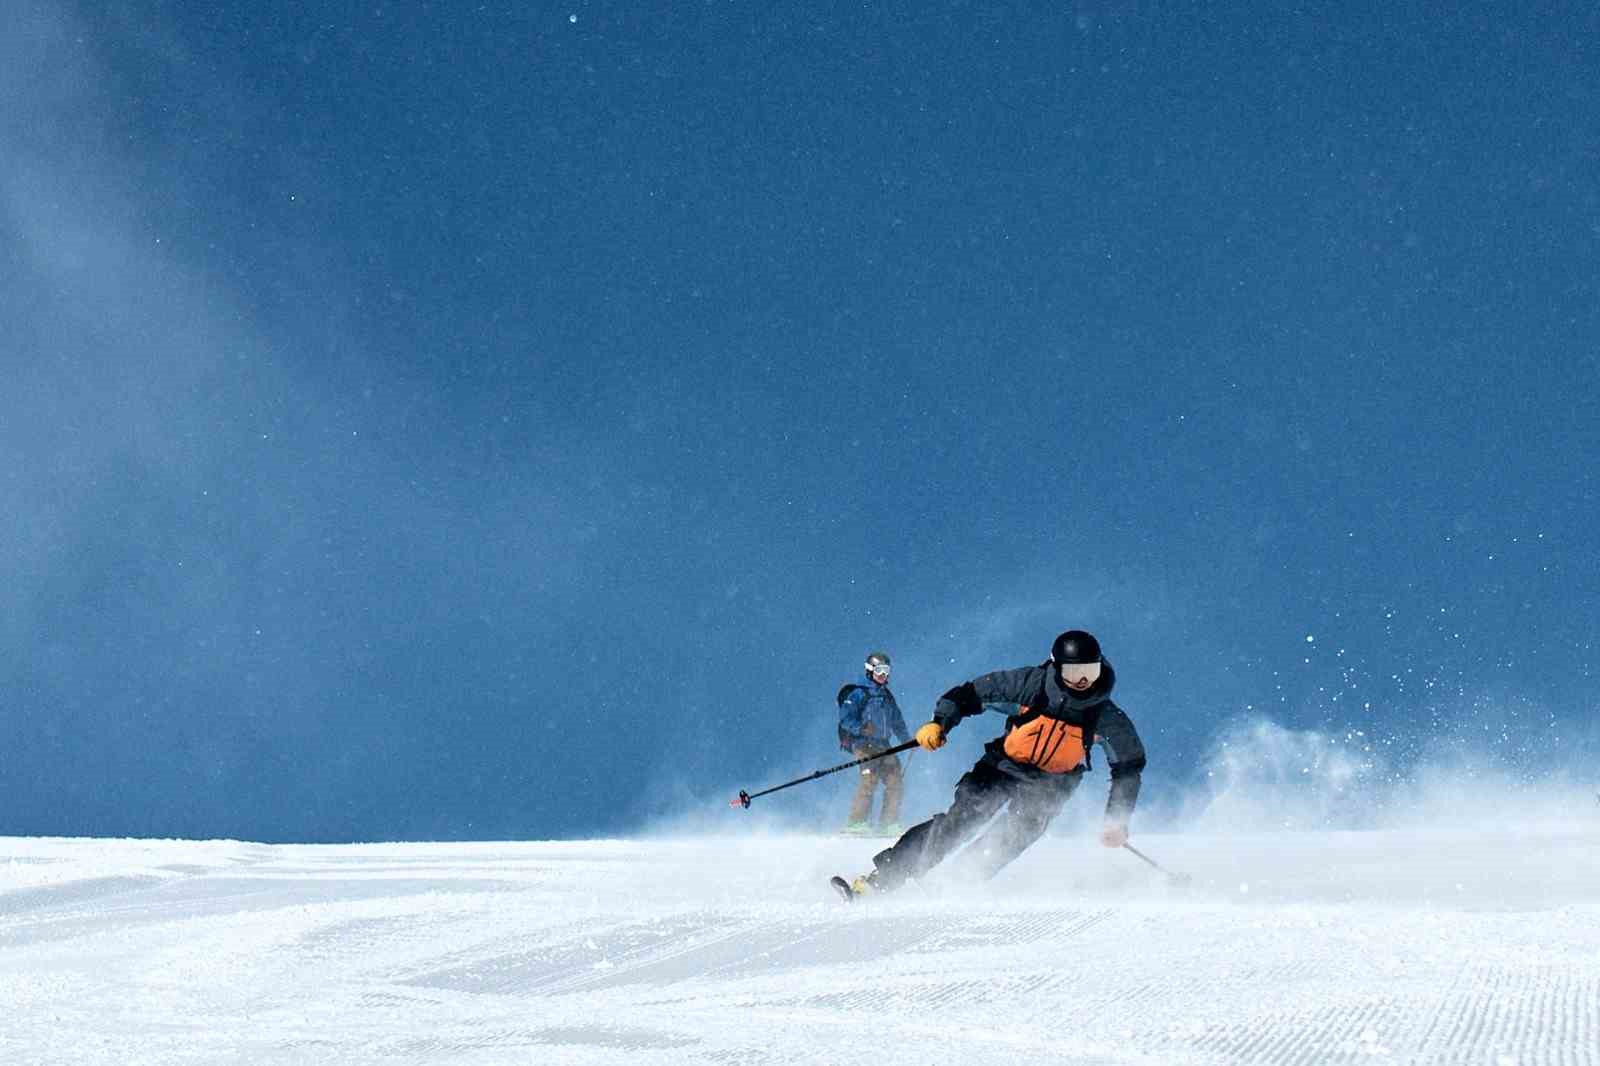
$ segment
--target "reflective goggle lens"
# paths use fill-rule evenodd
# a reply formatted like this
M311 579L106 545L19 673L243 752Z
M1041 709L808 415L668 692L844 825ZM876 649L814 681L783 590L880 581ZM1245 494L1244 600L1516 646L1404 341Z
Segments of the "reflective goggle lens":
M891 672L890 664L868 661L865 665L868 672L876 676L888 676Z
M1101 675L1102 665L1098 662L1079 664L1064 664L1060 666L1061 675L1064 681L1070 684L1078 684L1086 682L1091 684L1098 680Z

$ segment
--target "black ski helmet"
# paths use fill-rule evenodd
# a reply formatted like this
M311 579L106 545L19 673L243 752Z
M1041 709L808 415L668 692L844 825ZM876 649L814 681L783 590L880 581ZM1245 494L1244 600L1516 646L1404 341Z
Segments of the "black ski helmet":
M1101 649L1095 637L1087 632L1080 630L1071 630L1061 633L1053 642L1051 650L1051 661L1058 665L1067 664L1084 664L1101 662L1102 656Z
M874 666L891 667L891 662L890 657L886 652L880 651L874 651L869 653L866 659L866 664L869 670Z

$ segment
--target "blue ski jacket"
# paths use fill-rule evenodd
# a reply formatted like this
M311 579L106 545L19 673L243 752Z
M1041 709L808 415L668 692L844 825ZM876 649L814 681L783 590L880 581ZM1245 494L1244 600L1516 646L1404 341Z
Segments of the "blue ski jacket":
M869 675L863 674L861 678L849 685L839 700L839 733L842 747L851 748L862 746L889 747L891 735L902 742L909 741L910 735L901 711L891 690L885 685L878 685Z

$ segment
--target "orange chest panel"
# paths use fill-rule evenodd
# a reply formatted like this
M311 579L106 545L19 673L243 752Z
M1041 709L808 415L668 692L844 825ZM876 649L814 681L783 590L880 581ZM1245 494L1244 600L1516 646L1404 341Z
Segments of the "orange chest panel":
M1005 737L1003 748L1008 758L1020 764L1033 766L1050 773L1065 773L1076 769L1087 762L1083 728L1041 715L1012 729Z

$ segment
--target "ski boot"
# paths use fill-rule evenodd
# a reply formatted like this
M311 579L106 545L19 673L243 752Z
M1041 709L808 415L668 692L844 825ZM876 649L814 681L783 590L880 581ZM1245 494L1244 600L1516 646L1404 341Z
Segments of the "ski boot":
M830 884L840 895L843 901L850 902L873 895L880 890L877 884L877 871L859 876L849 881L839 876L835 876L830 879Z

